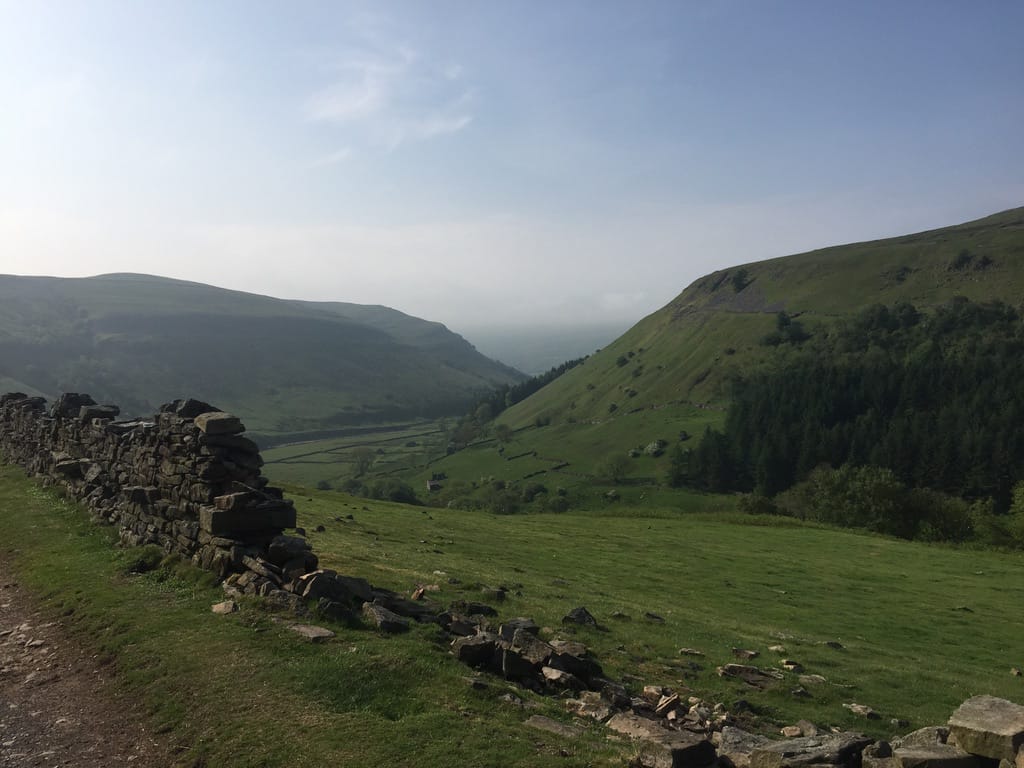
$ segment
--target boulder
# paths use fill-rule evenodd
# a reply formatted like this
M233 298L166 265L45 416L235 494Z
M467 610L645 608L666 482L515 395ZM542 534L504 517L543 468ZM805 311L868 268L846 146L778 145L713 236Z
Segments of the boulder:
M934 745L928 746L903 748L894 750L892 759L895 763L896 768L981 768L982 762L978 757L951 745Z
M541 670L542 677L546 686L556 691L561 691L570 690L578 692L586 688L585 684L575 676L567 672L547 666L543 666Z
M993 759L1013 762L1017 752L1024 743L1024 707L1004 699L983 695L966 700L954 713L949 720L950 734L961 748L973 754Z
M536 636L539 632L539 627L532 618L518 617L509 619L501 624L498 633L500 638L509 643L513 642L514 635L518 630L522 630Z
M367 603L363 605L363 615L382 632L390 634L394 634L408 631L410 626L408 620L399 616L385 607L374 603Z
M540 639L528 629L519 629L513 634L512 647L520 653L524 659L528 660L532 665L539 666L545 664L554 652L552 646Z
M523 656L520 651L509 648L501 648L501 667L502 673L506 679L523 681L534 677L538 671L538 665Z
M571 624L597 627L597 621L589 611L584 607L580 606L572 609L562 619L562 624Z
M304 584L302 594L304 598L311 601L324 598L350 606L357 606L372 600L372 589L367 581L362 579L342 576L328 571L319 571L305 576L300 580L300 584Z
M856 766L859 761L862 750L874 741L860 734L846 732L842 733L797 738L772 743L756 748L750 753L749 768L800 768L813 765L825 765Z
M937 746L946 744L950 733L949 728L941 726L932 726L920 729L901 737L893 739L892 744L893 749Z
M296 536L279 535L272 539L267 549L267 560L276 565L282 567L291 560L306 557L307 553L311 552L311 545L306 539Z
M214 411L197 415L194 419L195 425L204 433L210 435L234 435L246 431L241 421L238 417L224 412Z
M454 640L451 645L452 652L459 661L473 667L493 667L496 655L498 638L494 633L482 632L476 635L467 637L460 637Z
M636 740L637 756L638 763L645 768L696 768L709 765L716 760L715 747L705 737L685 731L672 731L662 727L657 722L629 713L619 713L606 723L609 729Z
M718 747L718 753L720 757L728 758L736 768L748 768L751 753L756 749L771 743L770 739L764 736L749 733L739 728L726 726L721 729Z

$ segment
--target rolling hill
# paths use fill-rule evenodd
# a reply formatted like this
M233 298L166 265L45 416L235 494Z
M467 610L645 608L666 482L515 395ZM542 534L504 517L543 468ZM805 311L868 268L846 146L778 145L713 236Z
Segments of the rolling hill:
M666 445L724 423L732 378L759 370L771 362L787 359L795 345L765 342L779 333L780 317L810 337L819 336L870 305L909 302L925 313L961 296L980 302L998 300L1019 308L1024 287L1024 207L964 224L895 238L840 246L724 269L697 280L666 306L645 318L619 338L530 397L503 412L497 421L513 430L507 443L486 437L470 447L435 463L414 477L417 484L440 472L456 483L490 477L514 487L540 483L580 494L580 504L602 504L610 487L629 503L672 505L653 488L664 481L668 458L648 455L644 448L661 439ZM607 458L631 452L637 457L618 472L608 472Z
M960 225L889 239L839 246L720 270L697 280L666 306L646 318L585 362L506 413L501 420L515 427L527 426L540 416L553 422L607 420L612 403L617 414L687 402L723 404L728 395L725 383L734 372L747 370L781 352L760 342L775 329L779 311L798 320L810 334L871 305L908 302L925 311L960 295L977 301L998 300L1018 307L1024 291L1024 207Z
M482 391L523 378L517 371L481 355L464 339L438 323L425 321L385 307L283 300L195 283L145 275L114 274L87 278L0 276L0 388L52 395L61 391L81 391L120 405L126 413L149 414L163 402L186 395L201 398L238 413L253 431L265 433L326 429L359 423L458 413Z

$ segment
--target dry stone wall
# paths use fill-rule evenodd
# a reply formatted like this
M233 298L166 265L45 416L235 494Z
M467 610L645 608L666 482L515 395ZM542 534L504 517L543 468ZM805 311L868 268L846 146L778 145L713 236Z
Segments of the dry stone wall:
M197 400L180 400L164 405L152 419L118 421L118 406L97 404L88 394L63 393L51 407L41 398L12 393L0 396L0 452L8 461L19 465L46 484L60 486L71 497L86 504L97 519L118 526L122 543L129 545L155 544L225 578L236 575L251 593L270 594L316 568L316 558L305 539L281 534L296 525L295 507L261 475L262 460L257 445L243 435L244 427L238 418Z

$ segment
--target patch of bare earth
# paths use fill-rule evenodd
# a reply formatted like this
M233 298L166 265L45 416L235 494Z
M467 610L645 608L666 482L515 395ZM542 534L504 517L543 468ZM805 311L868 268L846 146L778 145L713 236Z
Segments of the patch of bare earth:
M137 704L118 691L103 663L63 631L60 624L51 620L19 585L6 564L0 560L0 768L27 768L33 766L72 766L84 768L130 765L153 767L171 765L170 751L164 739L148 730Z

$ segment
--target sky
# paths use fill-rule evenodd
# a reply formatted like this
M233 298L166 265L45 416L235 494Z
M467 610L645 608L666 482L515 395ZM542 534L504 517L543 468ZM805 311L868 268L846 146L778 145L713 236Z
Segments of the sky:
M0 0L0 273L84 276L121 271L155 274L286 298L384 304L464 332L483 327L627 326L670 301L693 280L715 269L820 247L946 226L1024 204L1024 4L1016 0L860 0L853 2L769 0L569 0L312 2Z

